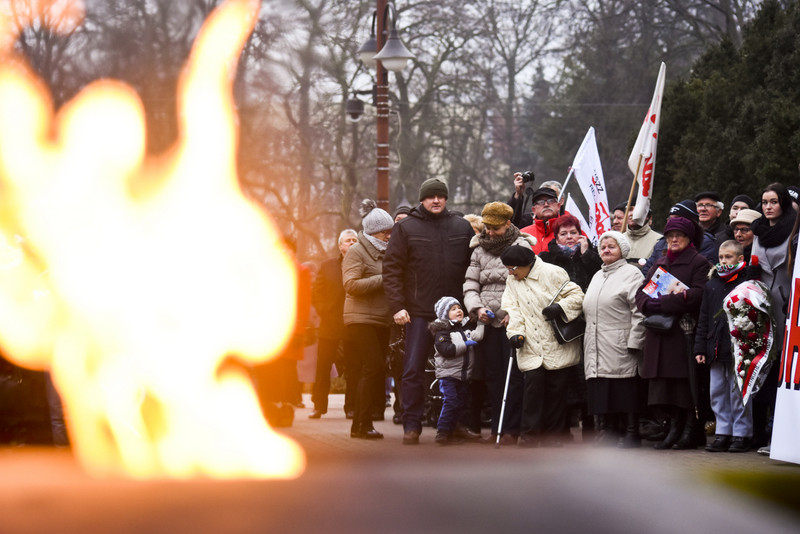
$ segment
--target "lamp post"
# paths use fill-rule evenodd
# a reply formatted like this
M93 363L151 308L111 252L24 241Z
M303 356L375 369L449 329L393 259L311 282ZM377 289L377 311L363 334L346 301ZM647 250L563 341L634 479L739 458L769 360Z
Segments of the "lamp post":
M379 208L389 211L389 98L387 69L398 72L404 68L408 60L413 59L414 55L404 46L397 33L397 11L393 4L385 0L377 0L377 8L372 17L372 31L370 37L359 49L359 56L367 66L375 65L376 73L375 104L377 113L376 122L377 142L376 146L377 162L377 196L376 201ZM387 35L387 16L391 10L391 32ZM348 109L351 105L348 100Z

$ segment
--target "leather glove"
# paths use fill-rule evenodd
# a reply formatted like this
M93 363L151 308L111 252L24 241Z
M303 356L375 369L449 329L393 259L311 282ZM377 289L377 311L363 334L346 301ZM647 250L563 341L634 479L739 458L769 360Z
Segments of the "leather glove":
M562 309L559 305L554 303L546 307L542 310L542 315L549 319L554 319L561 315Z
M472 339L468 339L464 342L467 347L477 345L477 341L476 341Z
M520 335L513 335L509 340L511 345L516 349L522 348L524 344L525 340L524 336Z

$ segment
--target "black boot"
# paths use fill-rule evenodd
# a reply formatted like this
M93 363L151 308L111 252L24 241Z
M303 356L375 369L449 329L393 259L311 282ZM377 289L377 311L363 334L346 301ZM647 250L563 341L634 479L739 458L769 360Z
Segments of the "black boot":
M654 449L660 450L669 449L678 441L685 425L686 417L686 411L675 409L671 411L668 433L664 439L654 445Z
M641 445L641 438L639 432L639 416L635 413L628 413L626 421L626 430L623 438L619 441L618 446L620 448L639 448Z
M604 444L606 437L606 418L604 414L593 415L594 423L594 437L593 442L594 446L600 446Z
M701 425L693 411L690 410L686 417L686 423L682 434L680 438L672 447L672 449L679 450L683 450L694 449L701 445L705 445L705 433L703 425Z

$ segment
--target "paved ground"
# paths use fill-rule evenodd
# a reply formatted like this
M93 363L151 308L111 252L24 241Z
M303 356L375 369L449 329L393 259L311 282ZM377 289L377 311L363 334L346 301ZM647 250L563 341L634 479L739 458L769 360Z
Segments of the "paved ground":
M63 533L108 532L215 532L234 533L265 532L549 532L746 533L799 532L800 512L750 496L735 488L736 483L782 485L795 496L800 485L800 467L751 454L713 454L702 451L656 451L649 447L635 450L598 449L577 444L557 449L499 448L474 444L443 447L433 444L433 432L426 427L419 446L401 445L402 428L388 421L375 423L387 438L375 442L351 439L339 396L332 396L331 412L319 420L308 420L309 408L297 410L296 424L285 432L303 445L309 458L306 473L294 481L233 481L145 482L92 480L81 472L66 452L38 449L0 449L0 533L55 532Z

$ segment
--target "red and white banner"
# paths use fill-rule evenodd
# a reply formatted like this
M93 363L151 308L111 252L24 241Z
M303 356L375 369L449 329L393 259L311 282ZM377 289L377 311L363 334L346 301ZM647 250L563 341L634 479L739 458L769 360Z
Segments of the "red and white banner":
M665 65L662 61L659 72L653 97L648 111L628 161L629 168L639 182L638 197L635 201L635 208L633 214L633 221L640 225L645 223L650 207L653 190L653 182L658 134L660 119L660 112L665 80Z
M590 127L572 163L572 170L589 207L588 227L587 236L593 245L598 246L599 237L606 231L611 229L611 217L602 168L597 147L594 128Z
M800 357L800 261L795 261L790 304L787 319L783 350L781 358L777 396L774 416L770 458L777 460L787 461L800 464L800 365L798 361Z
M567 199L565 203L565 212L570 214L576 217L580 224L582 232L588 236L589 236L590 232L590 228L586 220L583 216L580 210L575 202L572 198L571 194L567 194Z

